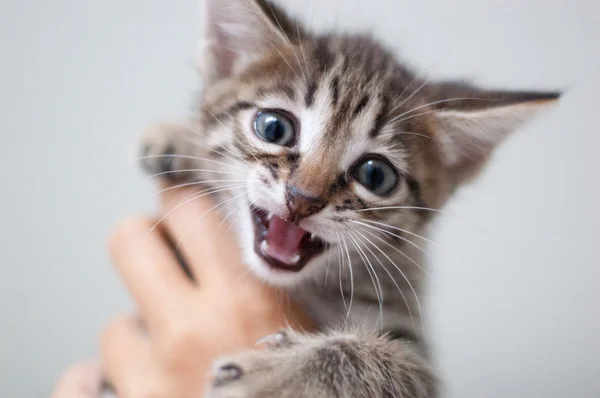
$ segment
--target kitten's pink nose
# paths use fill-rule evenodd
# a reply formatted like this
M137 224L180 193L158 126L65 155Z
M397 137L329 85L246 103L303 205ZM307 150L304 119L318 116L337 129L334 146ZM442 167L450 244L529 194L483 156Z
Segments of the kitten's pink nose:
M312 197L295 187L293 186L287 188L286 197L286 204L289 211L288 220L296 224L303 219L319 212L325 207L326 201L320 198Z

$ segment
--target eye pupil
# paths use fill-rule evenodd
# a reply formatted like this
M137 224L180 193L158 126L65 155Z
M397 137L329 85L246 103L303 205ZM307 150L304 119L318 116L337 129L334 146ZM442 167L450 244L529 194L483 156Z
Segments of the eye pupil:
M370 159L357 166L355 173L355 179L362 185L369 190L378 195L387 195L393 191L397 184L397 175L392 166L385 161L377 159Z
M278 120L270 115L265 121L265 127L264 131L265 135L265 139L272 142L278 142L285 134L285 126Z
M385 179L385 175L382 169L373 164L373 162L369 161L366 166L365 175L365 179L366 179L365 183L371 188L375 189L381 186Z

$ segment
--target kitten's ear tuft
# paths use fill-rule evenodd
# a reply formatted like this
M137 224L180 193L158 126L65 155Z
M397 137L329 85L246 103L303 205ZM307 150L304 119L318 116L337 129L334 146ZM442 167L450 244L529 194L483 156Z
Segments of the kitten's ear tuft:
M201 69L207 84L218 80L229 77L274 48L285 46L298 41L304 34L302 27L294 20L289 19L281 9L265 0L205 0L205 32L202 42Z
M434 93L433 102L437 102L438 111L434 115L437 129L436 133L447 167L461 174L460 179L468 178L477 173L496 147L512 132L534 117L541 111L556 103L560 96L561 92L511 91L490 91L480 90L468 85L449 83L438 86Z

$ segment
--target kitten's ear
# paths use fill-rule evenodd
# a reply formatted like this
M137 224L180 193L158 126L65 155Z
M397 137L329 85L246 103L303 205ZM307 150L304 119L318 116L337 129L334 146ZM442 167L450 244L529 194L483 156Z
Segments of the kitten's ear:
M205 31L203 39L203 48L201 69L207 84L225 78L234 74L269 51L297 42L304 34L302 27L295 21L287 17L281 9L265 0L205 0Z
M437 102L438 112L434 113L436 125L436 136L440 145L447 167L460 174L457 179L463 180L472 176L478 172L495 148L514 130L557 101L561 94L557 92L511 91L491 91L481 90L469 85L454 83L439 84L433 92L432 102Z

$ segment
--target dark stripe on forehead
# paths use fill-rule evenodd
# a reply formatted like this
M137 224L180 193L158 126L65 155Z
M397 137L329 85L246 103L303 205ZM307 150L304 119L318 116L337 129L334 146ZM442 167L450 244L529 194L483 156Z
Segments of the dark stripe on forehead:
M402 212L411 212L416 213L420 216L422 220L426 221L432 217L435 213L427 210L429 207L422 197L421 188L419 182L409 175L405 175L404 178L409 189L411 201L402 203L391 204L387 206L380 206L375 203L371 203L368 207L376 210L360 213L365 219L380 220L385 220L389 215L399 211ZM414 207L424 209L414 209ZM403 235L395 231L396 232L393 233ZM401 208L396 208L395 206L399 206ZM403 206L409 207L403 209ZM380 209L376 209L379 207L383 207Z
M310 82L305 95L305 101L306 107L311 107L314 102L314 100L315 94L318 88L318 85L317 80L314 80Z
M363 95L353 111L354 117L357 117L366 107L369 101L369 96L370 95L367 94Z
M330 86L333 106L336 106L338 102L339 98L339 78L340 77L336 76L331 80Z
M378 136L386 122L387 116L389 109L389 98L384 95L381 98L381 103L380 108L377 114L375 119L373 128L370 130L369 135L372 139Z
M291 101L295 101L295 92L293 88L290 85L284 84L281 85L276 87L276 90L281 92L285 94Z
M346 96L342 102L339 108L339 112L341 120L347 119L349 118L350 108L351 108L351 104L354 98L351 96Z
M334 54L330 51L327 37L321 37L316 40L316 44L313 53L314 57L317 61L319 72L323 73L332 67L335 58Z

